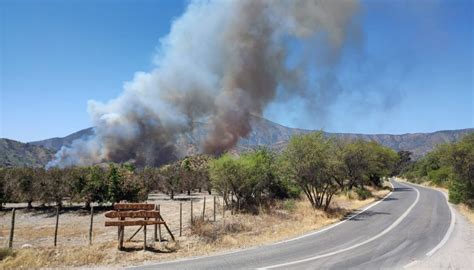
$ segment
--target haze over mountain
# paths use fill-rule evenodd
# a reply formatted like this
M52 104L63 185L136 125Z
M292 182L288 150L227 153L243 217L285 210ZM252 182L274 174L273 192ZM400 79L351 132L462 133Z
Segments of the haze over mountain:
M44 166L62 146L69 146L74 140L93 134L93 128L87 128L63 137L52 138L44 140L27 143L23 143L5 139L0 139L0 166ZM414 159L421 157L434 148L438 144L456 141L468 133L474 132L474 128L466 128L468 129L439 131L430 133L417 133L397 135L381 134L373 134L327 133L327 135L347 139L357 139L372 140L389 147L397 151L404 150L412 151ZM291 128L283 126L263 118L254 116L251 120L252 130L248 137L240 140L234 151L240 152L260 146L266 146L276 150L280 150L284 148L289 140L294 135L312 132L313 130ZM195 154L199 152L199 141L205 138L208 127L206 123L196 123L195 128L192 133L179 138L177 144L180 149L187 155Z
M0 139L0 166L44 166L53 158L54 154L63 146L69 146L74 140L94 134L93 128L87 128L63 137L52 138L28 143L24 143L8 139ZM420 158L439 144L456 141L468 133L474 132L474 128L467 128L468 129L438 131L430 133L415 133L398 135L382 134L374 134L324 133L330 136L335 136L339 138L372 140L389 147L397 151L404 150L412 151L414 159ZM252 131L247 138L241 139L236 147L233 151L241 152L255 148L259 146L266 146L276 150L280 150L284 148L289 140L293 135L313 132L313 130L298 129L286 127L263 118L254 116L251 121L252 127ZM180 149L187 155L192 155L199 152L199 141L205 138L208 127L206 123L196 123L195 128L191 134L179 138L177 144Z

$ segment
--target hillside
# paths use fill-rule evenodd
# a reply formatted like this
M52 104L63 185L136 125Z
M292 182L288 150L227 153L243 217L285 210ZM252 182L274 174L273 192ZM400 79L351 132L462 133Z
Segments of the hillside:
M0 139L0 166L15 167L32 166L36 167L40 166L44 166L49 160L51 160L54 154L54 151L43 147L27 143L24 143L12 140L6 139Z
M44 166L62 146L68 146L76 139L91 135L93 135L93 128L87 128L71 134L65 137L59 137L27 143L6 139L0 139L0 166ZM466 134L474 132L473 128L468 129L440 131L429 133L418 133L397 135L379 134L372 135L358 134L334 133L324 133L328 136L334 136L338 138L351 139L360 139L376 141L397 151L404 150L412 151L414 159L420 158L439 144L456 141ZM242 139L233 151L240 152L255 148L259 146L266 146L278 150L284 149L292 135L313 132L310 130L296 129L283 126L260 117L252 117L252 124L253 129L247 138ZM195 154L199 152L199 142L206 136L207 130L207 124L203 123L196 123L196 127L191 134L184 135L179 138L177 143L180 148L185 149L189 155Z

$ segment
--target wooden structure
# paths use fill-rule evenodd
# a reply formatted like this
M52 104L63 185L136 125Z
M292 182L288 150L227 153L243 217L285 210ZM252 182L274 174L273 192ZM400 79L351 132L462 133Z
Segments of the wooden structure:
M155 210L155 204L139 203L118 203L114 205L114 210L105 213L105 217L110 218L117 218L117 220L105 221L105 226L118 226L118 247L120 250L123 248L124 230L124 226L142 226L135 233L132 237L142 228L144 233L144 244L143 248L146 249L146 242L147 238L146 233L147 232L146 227L148 225L152 225L163 224L173 240L174 241L175 239L172 233L163 219L160 214L160 211Z

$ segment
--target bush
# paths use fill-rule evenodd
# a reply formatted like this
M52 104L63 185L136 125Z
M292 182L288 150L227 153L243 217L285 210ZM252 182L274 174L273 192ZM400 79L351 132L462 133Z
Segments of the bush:
M289 199L291 200L287 200L283 201L282 208L287 211L292 212L296 209L296 201L293 199Z
M9 248L0 248L0 261L10 256L13 256L13 250Z
M434 185L441 186L447 186L452 173L451 167L445 166L443 166L436 170L431 171L428 173L428 177Z
M223 197L226 205L234 207L238 210L258 213L260 205L270 205L276 199L282 199L294 196L299 193L293 185L284 178L280 178L276 171L276 158L274 153L266 149L261 148L252 152L246 153L239 157L235 157L229 154L224 155L210 163L210 176L212 185Z
M356 193L357 195L359 200L365 200L373 196L371 192L368 190L364 188L358 188L356 189Z

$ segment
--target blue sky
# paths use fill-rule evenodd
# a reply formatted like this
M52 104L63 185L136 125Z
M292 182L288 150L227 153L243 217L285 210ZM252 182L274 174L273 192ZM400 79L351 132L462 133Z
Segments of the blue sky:
M66 135L91 125L86 109L88 99L106 101L117 96L122 90L123 83L132 79L135 72L151 70L159 39L167 34L173 20L182 14L186 6L186 1L167 0L91 1L10 1L0 0L0 99L0 136L21 141L30 141ZM387 133L429 132L437 130L473 127L474 107L474 34L473 1L466 0L440 1L429 0L415 1L362 1L359 19L363 30L358 51L349 51L339 67L341 84L344 90L323 113L308 113L298 100L271 105L265 113L266 117L276 122L293 127L319 129L336 132Z

